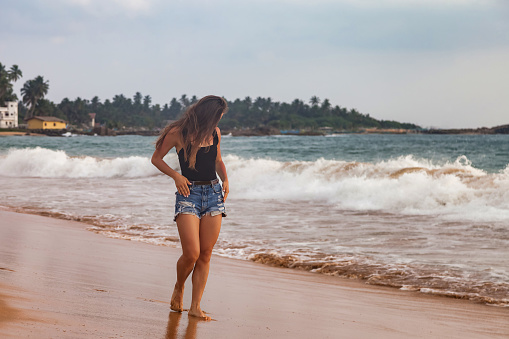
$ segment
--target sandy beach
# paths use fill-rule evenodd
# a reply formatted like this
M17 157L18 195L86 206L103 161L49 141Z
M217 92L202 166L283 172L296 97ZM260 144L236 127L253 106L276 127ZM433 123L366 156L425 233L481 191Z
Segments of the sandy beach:
M169 298L175 278L175 263L180 253L179 249L106 237L86 230L87 224L0 210L0 338L277 338L507 338L509 334L509 309L487 306L463 300L431 296L389 288L365 285L361 282L288 269L274 268L255 263L214 256L202 306L214 320L210 322L199 321L169 310ZM190 280L185 295L185 308L190 304Z
M20 132L10 131L0 131L0 136L26 136L24 135L33 136L46 136L45 134L35 133Z
M0 131L0 136L20 136L28 134L26 132L22 132L6 131Z

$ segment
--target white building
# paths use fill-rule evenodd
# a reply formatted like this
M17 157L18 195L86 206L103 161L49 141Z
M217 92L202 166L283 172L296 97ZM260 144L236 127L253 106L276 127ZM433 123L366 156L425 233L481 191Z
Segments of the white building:
M90 125L91 128L93 129L95 126L95 119L96 113L89 113L89 117L91 118Z
M7 102L6 101L7 107L0 107L0 128L13 128L18 127L18 102L14 102L11 101Z

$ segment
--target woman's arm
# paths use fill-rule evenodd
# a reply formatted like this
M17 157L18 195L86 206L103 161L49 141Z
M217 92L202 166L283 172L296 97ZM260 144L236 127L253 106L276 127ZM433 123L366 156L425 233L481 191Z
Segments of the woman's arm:
M215 164L216 171L220 178L222 182L224 194L224 201L226 201L226 199L229 193L229 183L227 175L226 168L222 160L220 148L221 136L220 129L216 126L216 130L218 137L217 153L216 160L216 166Z
M176 171L171 168L163 159L166 154L174 147L177 147L179 144L179 133L175 130L171 130L165 137L161 146L155 150L152 156L151 160L152 164L158 168L161 172L171 177L175 181L175 185L179 193L187 197L190 193L188 185L192 185L186 178Z

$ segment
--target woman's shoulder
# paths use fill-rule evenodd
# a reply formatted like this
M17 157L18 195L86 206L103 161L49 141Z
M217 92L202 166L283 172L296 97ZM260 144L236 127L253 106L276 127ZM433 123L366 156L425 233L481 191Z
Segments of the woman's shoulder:
M171 130L170 128L166 134L166 137L169 138L176 138L174 137L180 138L181 134L181 129L178 127L172 127Z
M182 137L181 133L181 129L178 127L172 127L166 134L164 140L166 142L172 145L172 146L179 145L180 145Z
M180 127L176 126L173 127L169 129L168 134L175 135L181 135L182 131Z

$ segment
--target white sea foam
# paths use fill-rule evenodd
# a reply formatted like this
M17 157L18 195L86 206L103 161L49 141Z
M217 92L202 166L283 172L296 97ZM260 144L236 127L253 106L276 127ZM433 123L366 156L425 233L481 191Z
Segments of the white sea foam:
M478 219L503 220L509 218L509 167L497 174L489 174L472 166L466 157L460 157L454 162L437 166L426 160L418 160L410 155L376 163L358 163L319 159L313 162L296 161L292 162L284 162L262 159L244 159L230 155L225 161L228 165L232 196L248 199L308 200L329 202L346 209L361 210L380 210L403 213L427 213L464 216L470 219Z
M80 157L70 157L63 151L57 151L36 147L37 148L13 149L9 150L7 154L0 157L0 175L12 177L32 177L55 178L100 178L123 177L130 178L151 176L159 174L158 170L150 163L150 159L138 156L133 156L121 158L105 159L100 159L88 156ZM170 160L177 161L169 156Z
M346 137L346 135L344 134L327 134L329 135L325 135L325 137Z
M412 156L403 156L390 160L371 163L348 162L335 160L297 161L287 162L265 159L249 159L229 155L223 158L228 168L232 198L266 200L274 199L286 201L310 201L330 203L345 209L358 210L377 210L400 213L417 214L437 214L466 217L471 220L508 220L509 213L509 166L499 173L489 174L473 167L464 155L451 163L435 164L425 159L417 159ZM105 159L90 157L71 157L63 151L38 148L14 149L0 157L0 175L10 177L77 178L143 178L160 174L147 157L133 156L121 158ZM171 167L178 168L177 156L171 152L166 159Z

